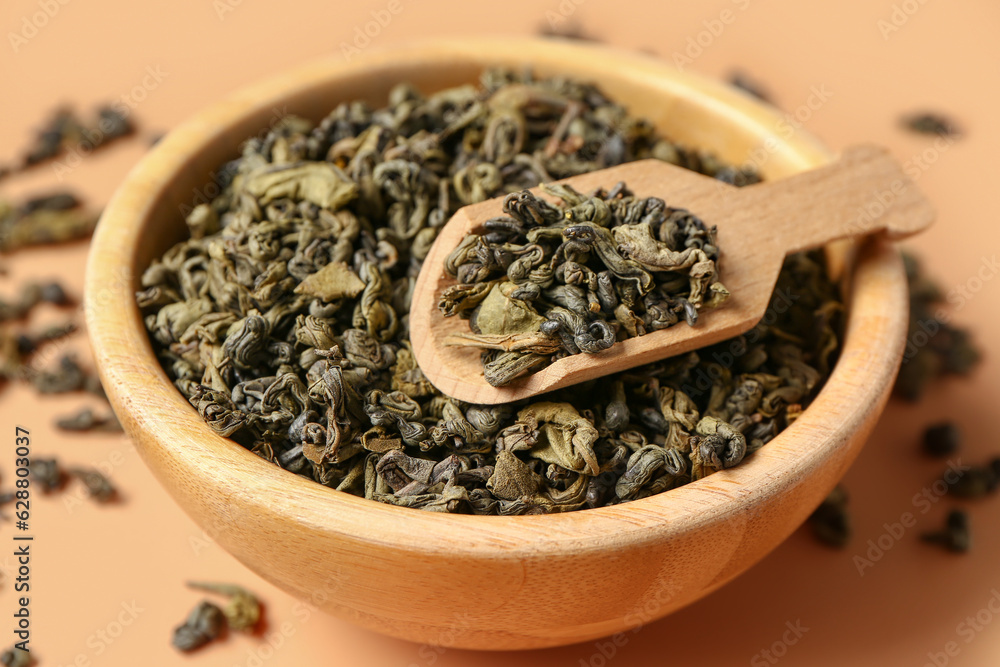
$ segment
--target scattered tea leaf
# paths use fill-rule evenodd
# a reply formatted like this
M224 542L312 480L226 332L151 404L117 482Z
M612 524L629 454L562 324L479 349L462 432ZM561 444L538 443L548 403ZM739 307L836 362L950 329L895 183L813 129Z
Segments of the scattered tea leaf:
M220 637L224 631L226 624L225 616L220 608L208 601L201 601L192 611L184 623L176 628L173 635L172 644L175 648L185 652L193 651Z
M765 102L772 103L772 99L765 86L746 72L742 70L736 69L730 73L727 80L732 86L736 87Z
M55 422L57 427L62 430L82 432L87 431L105 431L118 432L123 430L114 413L110 412L104 415L100 415L90 408L84 408L75 414L59 418Z
M957 425L950 421L928 427L925 431L923 439L923 451L932 457L946 457L957 452L961 444L961 433Z
M197 582L189 582L188 586L194 589L217 594L230 598L222 609L229 628L238 631L252 631L261 619L261 605L257 598L248 590L240 586L228 584Z
M37 663L29 652L16 647L11 647L0 653L0 663L6 667L31 667Z
M955 122L948 117L938 113L930 112L921 112L903 116L901 120L903 127L915 133L937 135L948 137L957 137L962 133Z
M942 530L922 533L921 539L926 542L939 545L950 551L963 554L969 550L971 542L971 536L967 514L960 510L953 510L947 515L945 526Z
M846 490L841 486L837 486L812 514L809 519L809 523L816 538L824 544L838 549L843 548L849 543L852 532L851 518L847 508L848 498Z
M85 486L88 492L89 497L102 504L107 503L114 502L118 497L117 491L107 478L98 470L90 468L71 467L67 471L70 475L79 479Z

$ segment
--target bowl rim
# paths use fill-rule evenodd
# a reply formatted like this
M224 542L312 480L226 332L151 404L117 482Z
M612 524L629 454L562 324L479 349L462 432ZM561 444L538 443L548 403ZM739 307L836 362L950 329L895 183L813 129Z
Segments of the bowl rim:
M883 405L899 367L906 328L905 277L897 250L877 242L862 249L850 290L850 315L840 358L820 393L793 424L741 465L667 492L619 505L557 514L502 517L442 514L392 506L341 492L285 471L211 430L168 379L154 353L133 293L136 279L129 267L141 242L140 231L178 173L228 126L309 87L332 86L339 78L378 70L406 58L423 58L426 65L443 67L459 58L482 63L516 61L522 51L551 69L577 58L591 58L635 82L648 81L688 96L733 122L759 130L774 127L781 113L720 82L678 70L654 57L607 47L530 38L437 40L369 51L351 61L329 56L251 85L200 112L172 131L133 168L104 211L92 242L85 279L86 320L97 367L113 407L150 469L196 522L202 522L185 493L221 495L229 506L370 545L387 545L419 552L435 552L443 541L452 553L494 558L500 553L524 558L614 548L626 537L632 543L652 544L736 513L747 515L801 481L851 439L842 425L868 423ZM829 161L833 155L816 139L800 129L780 145L803 168ZM167 481L167 469L185 476L183 492ZM280 504L274 498L295 499Z

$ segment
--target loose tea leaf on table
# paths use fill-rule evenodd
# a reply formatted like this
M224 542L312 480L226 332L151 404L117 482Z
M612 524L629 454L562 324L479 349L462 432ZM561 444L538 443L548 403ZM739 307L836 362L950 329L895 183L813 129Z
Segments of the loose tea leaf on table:
M838 485L810 516L809 523L817 539L831 547L842 548L846 546L853 532L850 514L847 508L848 500L847 492L843 487Z
M0 321L18 320L25 317L37 306L42 303L48 303L60 306L68 305L70 300L61 284L57 282L49 282L47 283L27 283L22 286L16 299L12 301L0 300Z
M565 78L535 79L531 74L488 69L477 86L465 85L425 95L405 84L394 87L384 108L346 101L318 123L291 117L243 145L242 155L225 166L220 196L195 207L186 218L191 235L146 269L137 298L157 354L175 384L213 430L289 471L335 489L385 503L434 511L508 515L570 511L641 499L738 464L792 423L822 386L836 359L844 309L819 252L788 257L767 316L752 331L717 345L512 405L475 406L443 396L427 381L414 361L408 333L408 312L414 281L439 230L461 206L508 194L513 215L496 223L488 240L467 247L490 267L501 259L518 278L517 284L478 277L475 266L461 269L468 288L448 295L456 312L478 308L494 321L484 340L497 352L499 375L544 362L570 338L578 348L606 338L604 326L581 327L579 308L600 308L615 288L581 262L560 261L566 289L556 290L550 264L536 263L534 243L554 243L547 231L564 212L517 193L559 179L638 159L659 158L736 185L758 182L758 173L726 164L715 155L671 142L590 84ZM606 240L609 230L581 217L560 257L580 257L580 245L605 253L623 279L614 321L635 331L698 313L670 302L635 311L649 273L613 255L624 242L645 258L667 257L648 228L638 227L620 240ZM681 212L656 232L696 241L693 251L678 245L670 252L709 255L710 233ZM638 224L658 203L580 200L589 218L616 210ZM543 316L518 306L510 291L523 286L526 294L548 289L558 314L542 329ZM682 273L674 279L708 300L715 294L707 273L695 288ZM508 263L502 239L532 232Z
M246 589L237 585L213 583L189 582L188 587L194 589L226 596L228 600L222 610L229 628L238 631L248 631L256 627L261 617L261 605L256 596Z
M24 247L33 245L65 242L90 236L96 226L99 215L86 209L71 193L59 193L30 200L20 207L16 207L0 199L0 252L11 252Z
M937 135L948 137L956 137L962 134L956 123L951 119L941 114L932 112L921 112L902 116L901 122L902 126L915 133Z
M27 168L53 159L68 151L77 151L87 153L133 133L135 128L128 116L128 110L122 105L107 105L99 107L92 123L83 122L72 108L64 107L56 109L45 124L38 131L22 160L21 169Z
M956 423L948 421L928 427L925 431L922 442L924 452L931 456L938 457L946 457L958 451L962 440L961 433Z
M996 457L983 465L966 466L966 469L957 472L950 469L941 476L948 485L948 493L953 496L968 499L977 499L994 493L1000 486L1000 457Z
M209 601L201 601L192 611L184 623L175 629L172 640L172 645L179 650L186 652L193 651L220 637L226 628L226 619L221 609Z
M108 503L113 502L118 499L118 492L108 479L102 473L95 469L89 468L72 467L67 470L68 474L80 480L87 489L89 497L100 503Z
M11 647L0 653L0 663L5 667L31 667L37 663L35 661L29 652L16 647Z
M969 550L971 542L971 537L967 514L960 510L953 510L948 514L944 528L938 531L926 532L921 535L922 540L929 543L937 544L952 552L963 553Z
M67 431L106 431L117 432L122 430L121 426L113 412L102 415L89 408L84 408L77 413L56 419L57 428Z
M945 301L944 294L936 282L927 275L920 262L915 256L904 253L904 261L908 278L910 305L908 335L902 363L894 389L896 394L909 401L918 401L932 381L942 376L953 375L966 376L980 363L981 353L973 341L969 331L942 320L938 315Z
M40 486L45 493L50 493L61 489L65 484L67 477L66 473L55 458L51 459L32 457L28 467L30 477L32 481Z
M728 79L729 84L746 92L764 102L773 103L770 94L764 86L746 72L742 70L734 70L729 74Z

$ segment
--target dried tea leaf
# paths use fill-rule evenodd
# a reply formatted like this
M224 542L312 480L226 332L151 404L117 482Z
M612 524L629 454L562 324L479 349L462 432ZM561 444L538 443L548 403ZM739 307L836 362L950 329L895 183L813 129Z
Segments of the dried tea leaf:
M56 419L57 428L68 431L105 431L118 432L122 430L121 426L113 412L102 416L89 408L84 408L77 413Z
M590 421L582 417L572 405L567 403L541 402L529 406L518 412L518 421L529 424L537 428L543 436L532 450L532 454L540 460L558 465L568 470L596 475L600 467L593 447L599 436L598 431Z
M28 468L30 478L42 488L43 492L48 493L61 489L64 485L67 477L65 472L61 467L55 458L48 459L42 458L31 458Z
M495 497L505 500L517 500L526 496L531 496L538 490L540 483L539 476L531 471L529 467L509 451L501 451L497 456L493 474L486 483L486 487L492 492Z
M117 491L107 478L96 469L84 468L69 468L67 471L69 475L73 476L81 480L87 489L89 497L100 503L107 503L116 501L118 497Z
M948 117L939 113L929 112L921 112L902 116L901 123L903 127L915 133L937 135L948 137L957 137L961 135L961 131L956 123Z
M191 612L185 622L174 630L172 645L181 651L188 652L198 649L221 636L226 626L226 617L220 608L208 601L202 601Z
M0 663L6 667L30 667L37 664L29 652L16 647L11 647L0 653Z
M261 619L261 604L255 595L243 587L231 584L196 582L189 582L187 587L207 592L214 593L228 597L228 601L222 610L230 629L244 632L253 630Z
M490 335L504 335L536 332L545 320L524 302L518 299L511 298L510 293L514 290L514 286L508 283L501 283L494 286L482 302L477 312L476 325L480 333Z
M327 301L334 301L338 299L355 297L363 291L366 283L343 262L335 262L325 266L317 272L310 275L295 288L295 293L309 295Z
M957 553L964 553L970 550L971 542L971 534L967 514L960 510L952 510L947 516L944 528L938 531L926 532L920 536L923 541L933 544L937 544L950 551Z
M842 548L847 545L852 534L852 527L850 515L847 509L848 496L843 487L837 486L812 514L809 518L810 525L816 538L823 543L834 548Z
M81 208L63 209L40 208L29 213L23 214L12 213L0 218L0 252L11 252L20 248L35 245L66 242L90 236L96 226L99 215Z
M357 187L337 168L332 164L311 162L302 164L263 166L250 173L243 182L243 189L264 204L283 198L306 201L324 209L335 210L344 206L357 195Z

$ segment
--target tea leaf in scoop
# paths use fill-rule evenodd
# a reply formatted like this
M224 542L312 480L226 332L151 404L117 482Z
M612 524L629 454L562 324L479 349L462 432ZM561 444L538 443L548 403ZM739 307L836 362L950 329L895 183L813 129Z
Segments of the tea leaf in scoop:
M484 224L488 234L468 234L446 258L444 270L460 282L443 291L438 308L446 316L458 315L469 319L473 334L449 336L444 344L466 346L479 340L483 350L503 349L502 354L483 354L484 376L489 383L499 387L545 365L539 357L548 356L550 361L567 354L599 353L619 340L672 326L682 319L696 325L699 310L719 307L730 294L718 280L716 234L688 211L668 208L661 199L633 197L622 182L610 191L587 196L564 184L542 186L546 193L560 197L560 205L549 204L526 190L505 199L504 208L511 218L495 218ZM539 334L562 340L562 349L509 344L491 336ZM529 356L518 360L514 352Z

